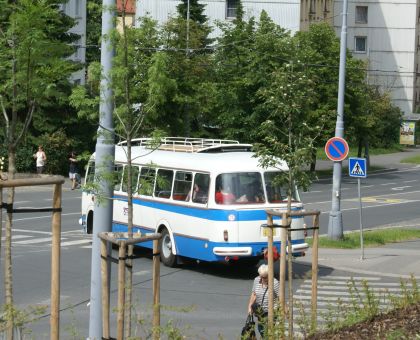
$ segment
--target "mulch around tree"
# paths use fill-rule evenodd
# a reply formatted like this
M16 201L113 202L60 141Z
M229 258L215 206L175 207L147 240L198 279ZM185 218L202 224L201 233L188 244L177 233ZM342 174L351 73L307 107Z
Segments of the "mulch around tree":
M359 323L351 326L345 327L339 330L332 332L318 333L306 339L310 340L346 340L377 339L387 339L387 337L391 339L416 339L420 338L420 301L419 303L411 305L405 308L396 309L386 314L379 315L370 320Z

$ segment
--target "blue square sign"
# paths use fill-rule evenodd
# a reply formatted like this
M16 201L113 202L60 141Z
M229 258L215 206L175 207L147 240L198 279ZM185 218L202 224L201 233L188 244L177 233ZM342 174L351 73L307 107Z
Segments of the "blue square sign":
M349 176L352 177L366 178L367 176L366 158L354 158L350 157L349 160Z

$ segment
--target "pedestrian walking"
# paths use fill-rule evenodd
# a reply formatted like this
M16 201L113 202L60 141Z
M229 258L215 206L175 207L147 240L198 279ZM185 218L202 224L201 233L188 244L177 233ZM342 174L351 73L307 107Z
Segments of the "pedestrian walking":
M265 337L265 333L267 328L267 321L269 300L268 291L268 265L262 264L258 269L259 276L257 276L254 280L252 291L249 301L248 308L248 314L253 314L257 317L258 321L258 325L257 327L262 339L266 338ZM278 280L274 277L274 290L273 294L274 304L274 308L278 307L277 306L277 296L279 288L279 284Z
M69 177L72 183L71 191L80 187L80 184L78 180L79 176L77 163L78 163L76 152L72 151L69 157Z
M36 166L37 172L38 174L42 174L44 171L45 165L46 159L47 161L46 155L41 145L39 145L38 148L38 150L33 156L36 161Z

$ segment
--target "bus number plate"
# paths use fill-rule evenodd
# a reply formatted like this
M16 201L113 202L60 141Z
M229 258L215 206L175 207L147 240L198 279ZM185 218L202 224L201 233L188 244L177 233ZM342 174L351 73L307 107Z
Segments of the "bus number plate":
M263 227L262 230L262 236L264 237L268 237L269 233L269 229L271 228ZM277 229L273 228L273 236L276 236L276 230Z

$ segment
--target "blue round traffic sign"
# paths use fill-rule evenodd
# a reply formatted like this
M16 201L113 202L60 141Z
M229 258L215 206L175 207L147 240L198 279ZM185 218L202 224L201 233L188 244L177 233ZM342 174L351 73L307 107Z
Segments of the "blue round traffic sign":
M331 137L327 142L325 146L325 152L328 158L333 161L340 161L344 160L347 156L349 151L349 148L347 142L343 138L339 137Z

